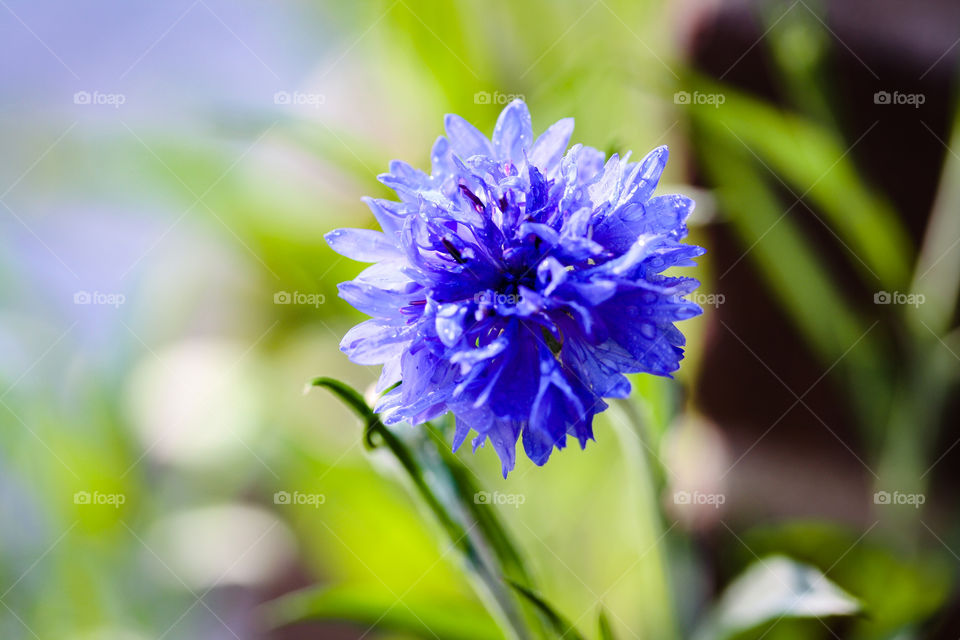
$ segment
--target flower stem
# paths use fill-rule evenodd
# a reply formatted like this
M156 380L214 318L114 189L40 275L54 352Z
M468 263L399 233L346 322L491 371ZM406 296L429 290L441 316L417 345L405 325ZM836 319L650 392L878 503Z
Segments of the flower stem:
M640 585L635 600L643 605L641 620L643 627L639 636L653 640L677 640L679 636L671 586L670 566L665 538L672 527L666 528L659 505L657 483L648 453L652 450L647 442L643 419L640 412L630 399L612 401L611 420L617 430L628 471L631 475L637 515L636 539L640 555L638 563Z

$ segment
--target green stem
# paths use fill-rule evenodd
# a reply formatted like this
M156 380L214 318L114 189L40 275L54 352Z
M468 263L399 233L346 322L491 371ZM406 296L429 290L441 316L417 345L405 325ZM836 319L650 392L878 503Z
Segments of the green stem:
M638 566L640 570L640 589L635 599L644 605L643 629L639 636L653 640L674 640L680 638L672 594L669 559L665 542L666 532L660 508L655 475L645 446L646 432L643 419L636 407L629 399L613 401L611 409L624 419L612 419L619 434L627 468L635 479L631 484L636 494L635 501L638 511L637 544L642 556Z
M931 464L937 464L937 452L933 451L943 410L960 374L957 364L958 329L947 335L960 290L960 249L956 245L960 230L960 217L956 213L960 203L960 158L949 152L945 158L938 191L915 268L911 291L917 298L916 306L903 306L898 318L905 331L909 359L892 404L884 448L882 452L876 491L900 491L904 493L924 493L930 481ZM899 519L884 523L891 536L916 536L921 511L917 510L888 510ZM954 113L950 148L960 143L960 109Z
M905 368L902 384L898 385L892 402L886 440L881 454L875 490L911 494L922 494L926 492L939 454L934 449L943 410L960 377L955 354L960 348L960 330L956 330L942 341L934 336L915 342L915 353ZM886 509L884 527L889 535L908 545L916 543L916 535L923 532L918 527L923 511L916 509Z
M462 485L462 476L454 473L444 455L445 447L439 450L431 436L420 432L416 442L409 442L382 423L360 394L344 383L328 378L315 378L311 385L326 388L338 396L365 421L365 441L368 447L377 448L377 437L402 466L415 491L438 521L447 536L464 560L475 587L508 637L518 640L528 640L531 636L523 611L512 591L504 580L491 551L500 540L488 541L483 535L492 523L488 520L481 522L471 518L474 495L462 495L464 489L471 489ZM448 487L449 491L437 491L433 485Z

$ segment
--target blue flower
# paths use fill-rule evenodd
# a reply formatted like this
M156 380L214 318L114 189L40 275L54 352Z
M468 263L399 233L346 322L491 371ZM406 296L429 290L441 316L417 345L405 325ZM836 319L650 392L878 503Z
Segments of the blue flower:
M700 284L692 278L663 275L670 266L691 266L703 248L681 243L694 202L681 195L652 196L669 154L666 147L657 148L637 163L578 144L567 150L574 120L563 118L534 139L528 107L518 99L502 110L491 141L463 118L449 114L445 120L446 134L433 144L431 174L396 160L379 180L397 193L399 201L365 198L383 231L341 228L326 235L331 248L350 259L374 263L353 280L339 285L340 297L373 318L352 328L340 347L356 364L384 365L377 390L389 390L375 407L385 423L423 423L450 411L456 416L455 450L473 429L475 449L489 439L501 459L504 477L514 466L518 438L532 462L541 465L573 435L583 448L592 437L592 417L608 407L602 398L624 398L631 388L625 374L643 372L668 376L680 366L685 338L673 323L702 313L699 306L683 298Z

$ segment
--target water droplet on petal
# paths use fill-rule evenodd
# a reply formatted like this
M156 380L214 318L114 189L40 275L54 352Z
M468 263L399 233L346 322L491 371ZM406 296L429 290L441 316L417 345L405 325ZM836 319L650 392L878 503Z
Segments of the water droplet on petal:
M656 335L656 328L654 324L649 322L643 322L639 324L639 329L642 336L649 339L653 339Z
M691 318L699 314L701 312L698 308L691 306L684 306L677 309L674 313L674 317L680 320Z

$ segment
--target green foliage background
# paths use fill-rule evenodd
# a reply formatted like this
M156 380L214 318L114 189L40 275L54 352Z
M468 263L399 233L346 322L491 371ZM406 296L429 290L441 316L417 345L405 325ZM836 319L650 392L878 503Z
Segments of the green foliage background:
M957 156L947 154L933 237L917 251L910 246L896 210L858 172L832 119L823 63L827 42L822 25L799 10L772 28L763 44L781 61L784 84L804 99L782 109L700 76L685 65L680 45L685 13L662 2L565 2L372 2L275 5L323 33L325 55L295 89L325 95L319 109L283 109L271 102L202 112L187 125L164 118L104 118L59 141L15 187L24 227L76 229L97 224L97 211L131 210L150 229L129 275L119 274L127 301L118 308L72 307L66 296L37 288L36 265L9 251L0 260L3 340L10 345L0 393L0 637L111 639L222 637L295 637L269 625L304 616L356 621L356 627L314 627L313 637L356 637L378 621L377 638L502 638L453 548L387 451L365 452L360 421L333 396L303 386L317 374L338 378L364 391L378 372L350 365L337 349L338 338L362 317L336 297L336 283L353 277L361 266L331 253L321 236L333 227L374 225L361 195L390 196L374 179L394 157L425 168L444 113L456 112L490 132L505 94L524 95L538 132L560 117L576 117L574 141L621 153L669 143L672 155L662 187L698 198L691 241L710 247L704 225L729 225L805 342L853 405L877 487L924 492L944 402L955 389L960 343L953 323L959 268L943 239L957 236ZM930 519L926 511L880 511L869 533L839 523L737 518L713 523L725 562L719 584L710 584L694 527L670 512L676 477L664 464L672 439L700 414L684 395L698 376L712 310L685 325L690 354L676 380L636 379L635 403L601 415L586 455L569 448L540 469L523 459L507 481L492 450L456 454L485 491L524 496L522 506L497 508L546 601L589 637L594 637L601 605L617 638L688 637L701 622L717 589L761 557L781 553L816 567L863 604L866 613L845 624L845 638L920 638L955 586L958 540L953 506ZM851 264L871 289L923 292L932 303L881 321L840 291L820 253L790 216L784 191L801 194L822 212L824 225L851 250ZM4 122L10 183L68 123L40 113L25 123ZM743 638L831 638L830 625L787 618L738 631ZM262 602L313 584L330 590L277 609L261 608ZM722 93L721 108L675 104L676 90ZM276 505L272 496L281 491L324 495L323 505ZM319 306L274 304L279 291L323 295ZM75 504L82 491L125 496L121 506ZM45 233L35 234L44 268L72 270L70 258L44 254ZM709 252L697 270L707 293L721 291ZM710 189L692 188L685 170L697 161ZM84 203L66 219L53 214L66 203ZM897 334L906 358L891 350L888 334ZM265 59L282 42L254 46ZM730 305L750 292L724 292Z

